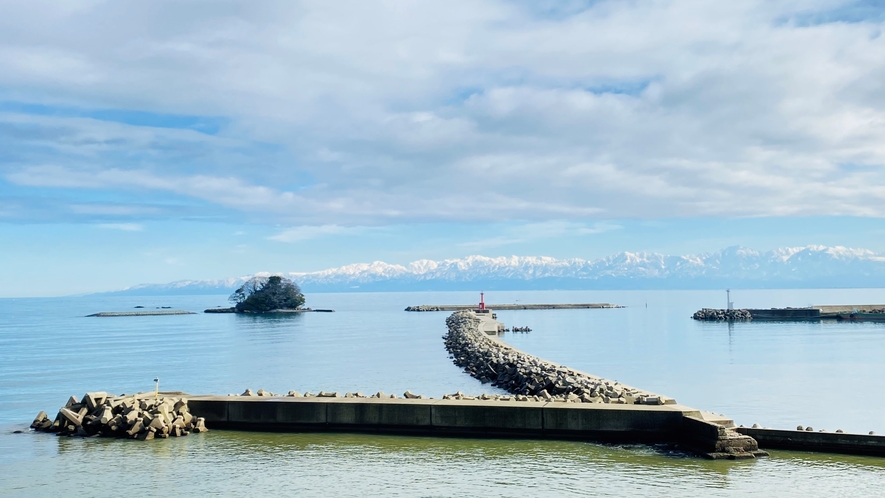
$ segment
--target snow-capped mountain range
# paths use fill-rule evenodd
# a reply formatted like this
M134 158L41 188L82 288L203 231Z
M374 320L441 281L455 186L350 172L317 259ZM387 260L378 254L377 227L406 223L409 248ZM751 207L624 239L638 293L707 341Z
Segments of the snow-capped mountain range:
M730 287L757 288L885 287L885 256L868 250L842 247L806 246L762 252L741 247L732 247L713 253L682 256L670 256L654 253L636 253L624 252L596 260L572 259L557 259L549 257L494 257L476 256L438 261L420 260L405 265L389 264L384 262L360 263L315 272L263 273L217 280L186 280L163 284L144 284L113 292L136 295L189 294L219 294L230 293L248 279L257 276L280 275L293 279L307 292L439 290L614 289L693 289Z

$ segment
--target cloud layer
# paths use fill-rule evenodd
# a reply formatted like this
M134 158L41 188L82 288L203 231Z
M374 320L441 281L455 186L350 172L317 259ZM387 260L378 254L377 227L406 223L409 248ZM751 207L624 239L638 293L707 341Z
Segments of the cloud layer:
M130 222L153 216L212 216L316 226L319 233L395 222L519 220L529 221L712 216L885 216L885 36L885 6L876 1L586 1L552 3L491 1L403 2L106 2L69 0L6 4L0 28L0 174L0 219L72 219Z

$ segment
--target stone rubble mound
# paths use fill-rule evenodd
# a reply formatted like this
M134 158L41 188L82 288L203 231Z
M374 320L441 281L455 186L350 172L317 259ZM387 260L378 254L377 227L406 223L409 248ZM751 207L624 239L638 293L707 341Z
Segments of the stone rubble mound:
M441 311L441 308L436 306L422 305L415 306L410 306L406 307L404 311L411 312L432 312Z
M752 321L752 316L749 310L745 309L716 309L704 308L694 313L691 318L695 320L710 321Z
M547 401L622 404L648 404L655 405L670 402L663 397L625 386L615 382L592 376L557 365L516 350L489 337L479 329L480 320L470 311L458 311L447 317L448 334L442 337L454 363L463 368L465 372L484 383L490 383L515 395L514 401ZM476 399L456 392L456 395L445 395L450 399Z
M156 438L180 437L195 433L206 432L205 419L189 414L186 397L158 396L151 394L110 396L105 392L89 392L84 395L82 401L71 395L68 401L59 411L55 419L50 419L44 411L39 412L30 427L37 431L57 433L58 435L87 437L98 436L148 440Z

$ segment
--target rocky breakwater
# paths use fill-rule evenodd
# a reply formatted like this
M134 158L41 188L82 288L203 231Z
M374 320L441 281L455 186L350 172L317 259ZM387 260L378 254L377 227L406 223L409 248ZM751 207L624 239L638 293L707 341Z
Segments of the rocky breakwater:
M189 413L186 398L174 396L156 396L152 393L148 394L111 396L104 392L91 392L85 394L82 401L72 395L54 419L50 419L45 412L41 411L34 420L30 427L37 431L56 433L61 436L80 436L84 437L99 436L147 440L158 438L178 437L207 431L204 419L196 417Z
M692 315L692 319L704 321L752 321L752 315L750 311L746 309L713 309L705 308L696 312Z
M411 306L406 307L404 311L409 312L431 312L442 311L441 306L421 305Z
M517 396L517 400L527 400L622 404L670 404L676 401L662 396L646 392L611 381L596 377L545 361L514 349L490 337L481 331L479 319L471 311L458 311L447 318L448 333L444 338L446 347L457 366L463 367L465 372L485 383L490 383Z

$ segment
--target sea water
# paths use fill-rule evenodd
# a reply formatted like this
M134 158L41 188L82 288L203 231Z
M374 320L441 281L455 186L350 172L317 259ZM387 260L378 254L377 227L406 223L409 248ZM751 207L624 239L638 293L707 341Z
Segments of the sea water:
M72 395L100 389L118 394L152 390L158 376L161 390L222 394L261 389L273 391L412 392L436 397L457 391L473 394L499 391L468 376L452 364L443 346L446 313L405 313L406 305L470 303L477 300L474 292L313 294L307 305L337 312L273 316L210 314L136 317L86 318L89 313L163 307L196 311L225 304L226 296L98 297L0 300L0 496L113 496L132 492L147 496L173 493L237 495L518 496L589 494L604 496L729 496L749 494L807 496L876 494L885 487L885 459L774 451L771 458L749 461L707 461L642 445L618 446L556 441L484 440L341 434L272 434L220 431L146 443L123 440L63 438L48 434L12 433L25 428L40 409L52 414ZM503 311L497 315L507 326L529 326L532 333L505 333L503 339L522 350L560 364L674 398L684 405L728 415L739 424L783 428L805 425L819 429L885 433L885 323L794 322L707 323L690 320L690 314L701 307L724 307L724 292L709 291L487 292L486 302L513 303L608 302L628 306L622 309ZM732 292L738 308L885 303L885 289L764 290Z

